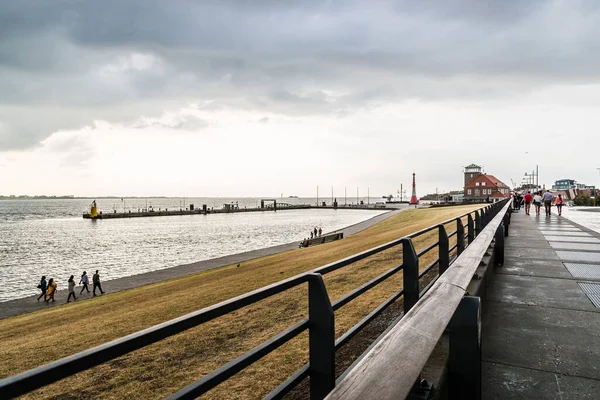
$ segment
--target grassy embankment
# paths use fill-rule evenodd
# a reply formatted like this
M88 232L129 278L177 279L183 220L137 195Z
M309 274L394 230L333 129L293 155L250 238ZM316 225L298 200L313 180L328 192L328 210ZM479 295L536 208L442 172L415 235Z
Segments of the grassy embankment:
M96 298L91 300L52 308L0 321L0 377L9 376L216 303L249 291L359 252L477 208L477 206L455 207L406 211L343 240L319 246L294 250L245 262L238 268L234 265ZM30 398L161 398L200 378L306 316L306 286L302 286L101 365L30 394ZM207 394L205 398L226 399L257 398L264 396L307 361L307 334L303 334ZM397 247L324 276L332 301L397 264L401 259L401 247ZM400 273L336 311L336 338L351 327L403 285ZM418 251L437 239L437 232L420 237L414 244ZM435 249L421 259L421 267L425 266L438 255ZM448 233L456 230L453 224L447 226Z

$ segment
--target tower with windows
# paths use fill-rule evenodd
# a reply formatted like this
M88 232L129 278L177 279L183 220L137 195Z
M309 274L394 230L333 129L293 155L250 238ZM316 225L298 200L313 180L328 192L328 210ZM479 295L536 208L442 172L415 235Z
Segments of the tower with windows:
M482 167L475 164L472 164L465 167L464 168L464 185L465 187L471 182L482 174Z

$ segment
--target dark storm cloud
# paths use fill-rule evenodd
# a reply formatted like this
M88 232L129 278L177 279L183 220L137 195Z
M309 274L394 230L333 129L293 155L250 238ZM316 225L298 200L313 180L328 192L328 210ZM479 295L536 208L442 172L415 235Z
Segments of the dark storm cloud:
M141 115L160 115L166 110L209 99L231 107L296 115L320 113L344 115L367 104L411 98L429 99L502 97L548 84L597 81L599 74L600 22L598 5L591 1L490 1L468 0L442 1L194 1L30 1L1 2L0 9L0 150L32 146L55 130L78 128L98 119L131 123ZM204 123L189 123L188 129L202 128Z

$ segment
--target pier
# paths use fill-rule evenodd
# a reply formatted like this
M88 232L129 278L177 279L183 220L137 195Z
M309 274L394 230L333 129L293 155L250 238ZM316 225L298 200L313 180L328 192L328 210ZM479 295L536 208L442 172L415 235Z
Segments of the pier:
M224 204L223 208L219 209L209 208L205 205L199 209L194 209L193 204L189 209L169 210L152 210L154 209L140 211L118 212L107 213L99 212L97 216L93 217L91 213L83 213L83 219L109 219L130 218L151 217L170 216L193 215L199 215L248 212L276 211L280 210L301 209L308 209L313 207L307 204L296 205L284 203L263 204L267 200L261 200L261 207L245 208L240 208L235 204Z
M243 208L236 207L236 204L224 204L223 208L218 209L205 207L197 209L191 207L189 209L169 210L154 210L152 209L148 210L121 212L114 210L111 212L100 212L95 217L89 212L81 214L84 219L113 219L168 216L199 215L231 213L257 212L308 209L342 209L365 210L388 210L400 208L398 204L368 204L326 205L295 204L279 203L271 199L261 200L261 207ZM268 201L272 204L264 203Z

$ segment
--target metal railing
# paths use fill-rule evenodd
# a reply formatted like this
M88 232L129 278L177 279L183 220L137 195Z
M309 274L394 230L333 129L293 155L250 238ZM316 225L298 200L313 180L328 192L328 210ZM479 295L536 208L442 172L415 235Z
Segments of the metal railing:
M308 284L308 318L302 320L214 371L170 396L169 399L193 399L213 388L307 330L309 338L309 362L271 392L266 399L280 399L306 378L310 376L310 399L322 399L336 386L335 366L336 352L399 299L404 296L404 313L408 312L431 287L506 203L502 201L459 216L373 248L318 268L160 324L0 381L0 398L16 397L149 345L303 284ZM402 246L402 262L332 302L323 279L324 275L400 245ZM399 273L403 270L403 286L336 340L335 335L335 312L358 297ZM418 252L413 245L414 239L437 231L437 240ZM423 269L419 271L419 259L437 248L439 256ZM419 281L435 272L434 276L422 289ZM445 226L453 224L457 228L448 234ZM455 236L457 242L450 247L450 239ZM468 219L466 229L463 222L464 218Z
M449 332L447 373L448 377L448 399L481 399L481 299L470 295L467 290L479 293L481 286L472 280L479 270L485 277L489 264L481 262L487 254L495 267L504 264L504 241L510 222L510 204L504 203L500 213L484 212L479 227L486 227L434 284L429 285L429 289L400 320L390 326L353 365L344 373L326 400L358 400L366 398L390 399L417 398L432 398L434 387L429 382L420 379L420 375L444 332ZM493 253L488 251L495 240ZM405 292L405 304L408 297Z

